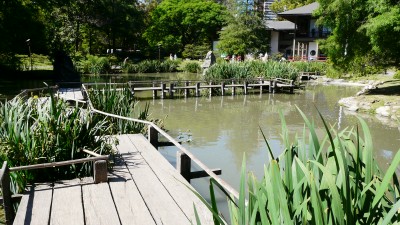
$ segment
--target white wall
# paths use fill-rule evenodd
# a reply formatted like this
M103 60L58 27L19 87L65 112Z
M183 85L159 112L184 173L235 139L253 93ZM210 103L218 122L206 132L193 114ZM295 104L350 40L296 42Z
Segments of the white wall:
M270 52L271 54L276 53L278 52L279 42L279 32L275 31L271 31L271 43L270 41L271 52Z
M318 49L317 49L318 47L317 42L309 42L308 51L308 59L311 60L316 60L318 56ZM311 56L310 52L314 50L317 53L313 56Z

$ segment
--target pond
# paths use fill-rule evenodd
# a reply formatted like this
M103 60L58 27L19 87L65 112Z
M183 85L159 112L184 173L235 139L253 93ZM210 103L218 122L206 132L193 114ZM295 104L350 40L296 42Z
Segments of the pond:
M261 178L263 174L263 167L268 161L267 147L262 134L262 130L272 149L275 156L279 155L283 149L283 144L281 138L281 123L279 113L284 115L291 136L293 140L296 133L301 137L304 127L304 121L296 108L299 107L309 118L315 122L318 128L317 132L321 138L324 134L322 122L317 113L317 108L328 122L336 129L342 129L346 127L355 127L358 122L357 117L344 111L337 103L340 98L354 95L361 87L339 86L330 86L307 84L304 91L300 91L295 94L288 94L280 93L276 94L225 96L219 96L195 98L161 99L141 101L150 103L150 109L153 118L164 118L164 124L170 135L183 141L183 146L193 153L210 168L222 168L222 173L221 177L237 190L239 189L241 167L243 156L246 156L247 170L253 172L257 177ZM386 126L373 116L364 117L371 131L375 148L375 157L382 169L385 170L400 146L399 130L397 126ZM203 196L207 196L209 192L207 179L192 180L192 184ZM176 147L166 147L159 150L174 166L176 162ZM226 199L220 195L219 200L220 204L226 203ZM227 208L222 205L222 211L226 214ZM192 171L199 170L193 167Z
M304 128L304 122L296 107L300 108L308 117L316 123L318 135L323 136L322 122L317 113L317 107L328 123L336 129L357 126L358 120L356 116L347 113L337 103L340 98L354 95L361 87L314 85L310 83L305 85L305 90L298 91L294 94L278 93L274 94L252 94L248 95L201 97L197 98L157 99L142 99L140 104L150 103L150 110L153 118L163 118L165 127L172 136L182 141L184 146L193 153L210 168L222 168L222 178L235 188L239 190L240 174L242 161L244 154L246 158L247 170L253 172L257 177L262 178L263 165L268 162L267 148L261 130L272 147L274 155L279 155L283 149L282 141L280 136L281 130L280 112L284 115L292 140L296 133L301 135ZM386 169L392 158L400 147L399 130L398 126L386 126L373 116L365 117L371 131L375 148L375 157L382 169ZM125 82L131 80L142 80L165 79L178 80L189 79L193 80L200 79L200 75L190 75L182 73L172 73L170 74L152 74L118 75L90 77L83 77L82 82ZM21 81L15 82L0 81L1 92L4 96L5 88L14 92L20 89L44 86L43 81ZM208 182L206 178L192 180L193 186L204 196L209 196ZM176 162L176 147L164 147L159 150L174 166ZM220 195L218 200L222 206L222 211L226 214L227 209L224 205L227 199ZM45 81L50 85L52 81ZM195 165L191 170L196 170Z

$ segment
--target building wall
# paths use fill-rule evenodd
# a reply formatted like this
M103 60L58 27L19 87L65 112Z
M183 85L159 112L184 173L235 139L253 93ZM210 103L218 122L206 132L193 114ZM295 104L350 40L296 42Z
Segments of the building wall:
M279 49L279 32L277 31L271 31L271 41L270 45L271 49L271 54L279 52L278 47Z

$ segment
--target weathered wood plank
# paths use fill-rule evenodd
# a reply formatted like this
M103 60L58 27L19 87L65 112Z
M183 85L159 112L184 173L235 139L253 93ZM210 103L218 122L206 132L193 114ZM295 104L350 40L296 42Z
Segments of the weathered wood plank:
M91 181L87 181L88 184L82 184L83 203L85 214L85 219L86 225L97 225L120 224L119 218L112 198L108 183L93 184L93 180L90 178L84 178L87 179L91 179Z
M34 186L30 187L28 191L24 195L21 201L14 223L16 225L22 224L27 225L27 224L34 225L41 225L49 223L50 212L51 208L52 194L53 190L50 184L35 184Z
M84 218L82 202L82 194L81 187L79 178L72 180L55 182L53 190L53 197L51 213L50 224L53 225L85 225Z
M134 134L128 136L132 144L136 146L136 148L144 158L148 164L157 176L157 178L161 181L168 192L173 197L175 201L180 207L187 217L195 224L195 217L193 205L194 203L201 219L202 224L213 224L212 215L208 209L188 187L191 187L189 183L183 178L167 160L151 145L149 143L143 135L139 134Z
M145 224L147 225L156 224L151 215L140 193L132 179L130 173L121 158L120 160L116 160L116 164L113 168L113 170L109 175L109 183L110 187L119 216L120 216L121 224L135 224L140 225Z
M190 224L190 221L182 211L180 206L178 206L174 200L159 180L159 179L146 162L131 142L129 144L129 137L126 135L118 136L120 141L117 149L121 152L129 151L129 153L122 154L122 156L142 197L145 201L148 208L156 224L172 224L176 225L181 224ZM148 141L147 145L151 145Z

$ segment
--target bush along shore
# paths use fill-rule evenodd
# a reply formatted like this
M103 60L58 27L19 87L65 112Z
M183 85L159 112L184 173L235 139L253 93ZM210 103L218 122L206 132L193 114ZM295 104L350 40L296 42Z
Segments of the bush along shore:
M114 140L110 139L107 135L123 133L136 133L143 132L145 127L132 122L124 122L97 114L93 114L88 110L77 105L70 105L61 99L55 98L51 92L49 97L43 98L38 96L34 96L26 100L18 98L0 104L0 159L7 162L10 167L69 160L82 158L87 156L80 149L85 148L103 155L113 154L111 146ZM109 86L105 89L90 88L89 93L90 98L97 109L123 116L149 120L148 106L140 110L126 86L121 92ZM35 182L74 178L92 175L92 163L37 170L16 172L11 174L12 178L12 191L19 194L28 182Z
M400 220L400 206L399 185L396 170L400 162L400 151L394 156L391 164L385 173L380 170L373 156L374 147L368 126L364 120L359 119L359 126L355 128L347 128L341 131L330 129L320 114L320 116L325 128L325 137L319 139L313 123L299 110L305 122L305 128L301 137L296 136L294 144L290 144L289 132L282 114L282 134L285 151L278 157L274 156L266 139L269 158L269 164L264 167L264 176L260 181L252 173L246 174L245 158L242 167L239 199L235 202L227 193L230 215L230 223L243 225L248 224L397 224ZM219 215L214 192L214 187L222 187L211 179L210 184L211 202L208 206L213 213L215 224L225 224L223 217Z

